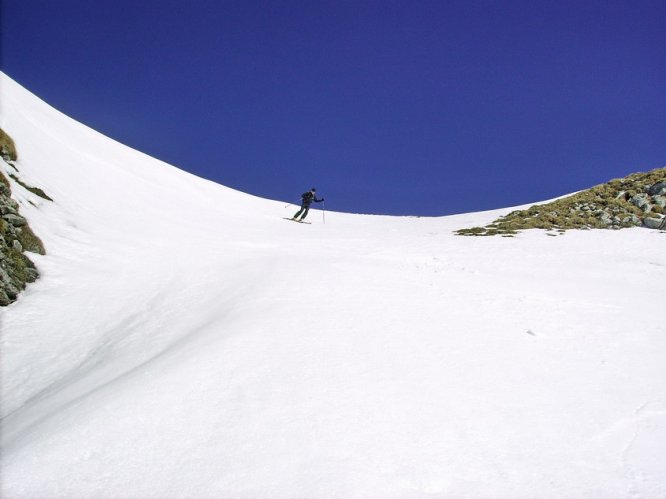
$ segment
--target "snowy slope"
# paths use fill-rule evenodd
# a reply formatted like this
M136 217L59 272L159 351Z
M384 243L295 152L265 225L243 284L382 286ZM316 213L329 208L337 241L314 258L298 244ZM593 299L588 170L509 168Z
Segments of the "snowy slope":
M666 235L645 229L573 232L555 238L534 230L512 238L464 238L451 234L456 228L487 223L506 210L438 218L408 218L350 215L311 211L309 226L281 220L296 210L281 203L257 198L192 176L121 145L69 119L2 75L0 125L15 139L21 180L44 189L55 201L46 202L13 183L22 211L47 248L47 256L31 255L43 276L2 313L2 497L666 497L666 327L663 322ZM294 186L295 194L310 186Z

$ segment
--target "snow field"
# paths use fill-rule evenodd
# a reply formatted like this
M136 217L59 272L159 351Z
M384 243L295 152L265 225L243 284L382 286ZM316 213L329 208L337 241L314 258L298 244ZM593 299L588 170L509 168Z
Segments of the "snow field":
M56 202L42 201L13 183L12 189L35 232L44 240L48 255L32 257L43 276L2 313L2 496L16 497L666 497L666 330L654 313L663 304L666 235L645 230L571 232L554 238L533 230L512 238L465 238L452 235L455 228L483 224L509 210L435 218L382 217L327 213L325 226L318 210L311 210L308 226L280 220L296 211L280 202L259 199L194 177L116 143L58 113L2 75L2 126L17 142L21 179L44 189Z

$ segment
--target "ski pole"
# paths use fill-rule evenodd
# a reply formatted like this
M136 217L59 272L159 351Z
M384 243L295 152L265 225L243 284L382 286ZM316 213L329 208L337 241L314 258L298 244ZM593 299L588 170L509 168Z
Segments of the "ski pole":
M323 200L322 202L322 209L323 221L324 225L326 223L325 220L325 204Z

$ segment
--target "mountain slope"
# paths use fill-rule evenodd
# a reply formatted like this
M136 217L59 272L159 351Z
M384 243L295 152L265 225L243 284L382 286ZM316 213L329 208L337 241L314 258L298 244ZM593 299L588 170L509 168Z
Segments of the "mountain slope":
M664 326L649 313L660 310L666 266L665 235L651 230L571 232L554 239L534 231L511 238L460 238L451 232L461 227L486 224L509 210L436 218L400 218L329 213L311 212L309 227L281 220L296 210L199 179L116 143L58 113L3 75L1 124L22 152L17 164L26 183L44 188L55 201L48 203L12 184L24 214L49 251L33 257L42 277L2 314L2 495L10 497L79 497L520 496L658 496L666 494L666 386Z

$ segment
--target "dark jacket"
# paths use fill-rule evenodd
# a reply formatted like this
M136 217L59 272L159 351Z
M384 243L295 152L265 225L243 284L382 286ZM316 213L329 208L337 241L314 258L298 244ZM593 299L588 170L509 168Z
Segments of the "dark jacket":
M303 193L301 197L302 197L302 205L305 206L310 206L310 205L313 201L316 202L321 202L325 199L317 199L315 195L312 191L308 191L304 193Z

